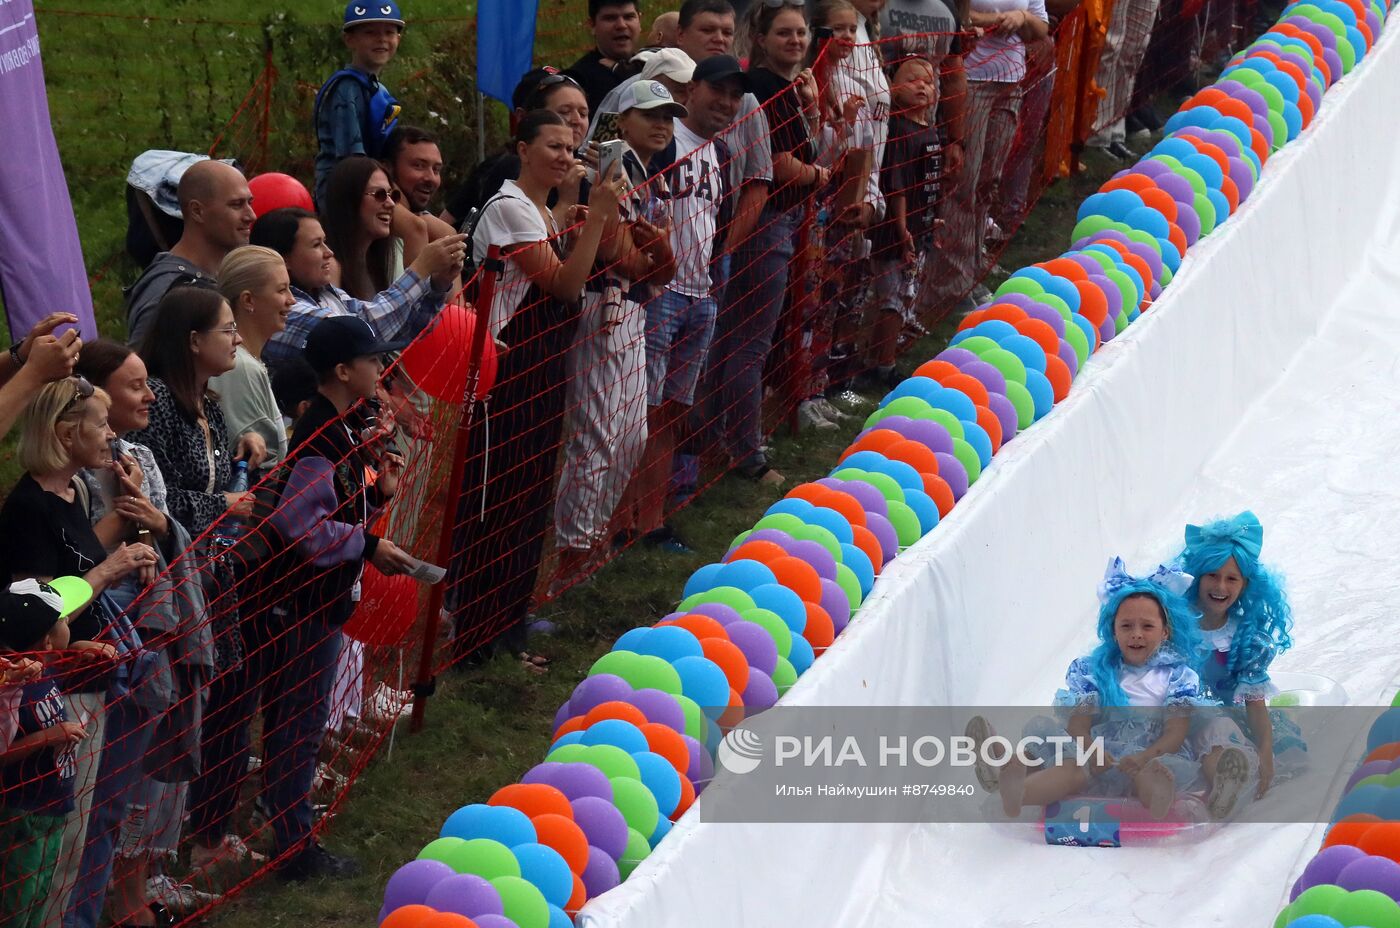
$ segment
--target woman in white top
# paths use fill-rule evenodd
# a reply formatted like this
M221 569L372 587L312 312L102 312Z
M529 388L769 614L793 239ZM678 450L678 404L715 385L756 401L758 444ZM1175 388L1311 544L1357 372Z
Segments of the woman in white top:
M498 345L497 381L472 424L453 549L457 553L451 589L459 655L472 653L505 631L512 631L508 646L536 670L544 659L524 652L524 622L539 566L552 498L554 468L563 427L567 357L579 320L579 303L608 226L617 222L619 204L628 186L615 170L591 189L591 206L572 211L584 220L576 228L567 257L547 198L575 168L571 130L560 115L538 110L523 117L516 132L516 150L521 162L520 179L503 183L501 191L486 204L472 238L476 265L489 275L493 271L487 260L491 246L499 247L501 262L485 317Z
M211 379L210 385L220 397L230 435L236 437L251 433L261 436L268 450L262 466L269 469L284 459L287 453L287 437L266 366L261 359L263 347L278 333L285 329L291 308L296 304L285 262L279 253L268 247L250 245L233 249L221 264L218 275L220 291L231 307L242 342L237 348L234 370Z

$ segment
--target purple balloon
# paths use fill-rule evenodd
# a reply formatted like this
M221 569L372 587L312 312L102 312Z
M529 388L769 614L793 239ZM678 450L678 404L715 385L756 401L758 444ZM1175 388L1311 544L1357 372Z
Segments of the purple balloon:
M726 628L730 640L741 652L752 669L771 675L776 667L778 654L776 646L770 633L764 628L756 623L741 619Z
M598 674L586 678L580 682L569 699L569 703L575 716L586 713L597 706L610 701L626 701L633 693L632 686L620 677L610 674Z
M739 613L733 607L720 603L701 603L692 608L688 614L700 614L714 619L722 625L726 625L740 618Z
M1150 283L1149 294L1150 299L1155 301L1160 295L1162 291L1161 285L1155 280Z
M1037 305L1033 297L1026 294L1012 292L1014 293L1007 293L995 298L995 303L1001 303L1015 306L1024 310L1028 310L1031 305Z
M1065 339L1061 338L1058 343L1057 350L1058 357L1065 363L1069 370L1072 378L1078 375L1078 355L1074 352L1073 348ZM1005 434L1005 424L1003 420L1003 442L1009 437ZM1014 405L1011 410L1014 414ZM1000 413L997 418L1001 419ZM998 412L993 408L994 413Z
M625 851L628 837L628 827L622 814L612 803L596 797L584 797L571 803L575 822L584 833L590 845L598 848L615 860L620 858Z
M1239 141L1228 133L1196 126L1186 126L1175 131L1170 135L1178 137L1190 136L1216 145L1222 148L1228 156L1241 157Z
M1388 858L1377 856L1367 856L1346 864L1336 878L1335 884L1349 891L1372 890L1380 892L1394 900L1400 901L1400 865Z
M455 875L456 871L438 860L413 860L400 867L387 881L384 893L384 907L389 912L406 905L423 904L431 891L441 881Z
M637 691L626 701L641 711L648 721L666 726L678 732L684 730L685 720L684 712L673 696L657 689L643 689ZM720 621L716 616L709 616Z
M1091 276L1095 274L1101 274L1103 269L1102 265L1097 261L1091 258L1086 255L1074 253L1067 253L1061 256L1070 260L1077 264L1082 268Z
M1245 161L1239 157L1231 156L1227 158L1228 172L1229 176L1238 189L1240 201L1244 202L1252 192L1254 182L1253 175Z
M611 802L613 795L612 787L608 777L591 764L572 763L550 763L538 765L530 770L521 781L527 783L542 783L558 790L571 800L592 796Z
M873 512L883 516L888 514L887 502L878 489L869 484L862 481L844 481L837 478L823 478L817 481L821 485L840 490L854 497L868 513ZM884 421L880 425L884 425L893 419L902 417L891 417Z
M1366 854L1358 848L1348 845L1334 845L1320 851L1307 865L1290 892L1290 902L1307 889L1317 885L1334 885L1342 869L1352 862L1367 858Z
M1005 395L1006 391L1005 378L998 369L989 363L979 359L965 365L960 368L962 372L977 379L991 393Z
M1341 57L1334 47L1324 47L1323 55L1335 83L1337 79L1344 75L1345 68ZM1335 37L1327 27L1314 23L1315 31L1313 35L1317 36L1324 32L1335 41Z
M1150 159L1144 159L1129 169L1127 173L1138 173L1154 178L1171 173L1170 167L1162 162Z
M1186 238L1188 247L1198 241L1201 233L1201 224L1199 216L1196 212L1193 202L1178 201L1178 214L1176 223L1182 230Z
M955 500L960 500L967 491L969 483L968 475L964 466L954 455L942 453L935 453L939 463L939 476L947 482L952 490ZM1007 440L1007 433L1003 430L1003 443ZM996 409L992 407L995 414Z
M1107 301L1110 316L1115 317L1123 308L1123 295L1121 290L1111 281L1101 273L1102 267L1096 263L1095 266L1099 272L1089 274L1089 282L1096 286L1104 295Z
M1246 104L1254 115L1267 118L1269 108L1266 99L1259 93L1243 83L1233 79L1227 79L1216 83L1215 87L1229 96Z
M713 759L701 743L688 735L681 736L687 747L689 758L686 775L694 786L697 793L701 792L714 775L714 766Z
M850 616L850 605L842 588L834 580L821 579L822 592L820 605L832 618L834 627L837 634L841 633L849 622Z
M951 363L960 368L965 364L970 362L979 360L979 356L970 350L954 347L943 350L943 351L936 355L935 360L942 360Z
M743 704L750 713L766 710L776 704L779 697L776 686L768 674L751 667L748 682L742 695Z
M1393 761L1385 760L1376 760L1363 763L1355 770L1347 782L1342 792L1345 793L1351 790L1360 780L1373 775L1383 775L1388 774L1400 766L1400 760Z
M815 569L819 576L835 580L837 576L836 561L829 551L818 542L807 540L800 540L794 543L791 554L807 563Z
M485 915L472 919L477 922L478 928L519 928L516 922L502 915L492 915Z
M1154 280L1160 280L1164 266L1159 252L1145 243L1131 241L1125 244L1131 254L1141 259L1147 263Z
M1063 338L1066 324L1064 318L1053 308L1042 303L1034 302L1023 308L1028 317L1045 323L1054 329L1057 337Z
M888 518L878 513L867 511L866 515L867 523L866 528L874 534L881 548L883 564L887 564L898 554L898 544L897 533Z
M571 707L570 701L566 700L559 708L555 714L553 722L553 729L557 730L563 723L574 716Z
M616 887L621 880L616 860L596 846L590 846L586 865L580 877L590 900Z
M1183 177L1172 172L1168 168L1168 172L1154 179L1157 186L1179 203L1183 201L1189 204L1194 202L1194 190L1190 183Z
M423 903L441 912L452 912L475 920L480 916L503 915L503 904L498 892L486 879L473 874L454 874L435 885Z
M1271 150L1274 146L1273 132L1272 127L1268 121L1267 118L1256 113L1252 117L1253 128L1260 133Z
M789 534L780 530L768 528L754 530L744 541L768 541L778 545L787 552L796 540Z
M933 451L944 451L951 452L953 448L952 438L945 426L935 421L910 419L891 429L906 438L923 445ZM891 417L879 423L883 427L890 427L890 420L904 417Z
M1113 316L1106 316L1103 322L1099 327L1099 332L1101 340L1106 343L1116 336L1116 328Z

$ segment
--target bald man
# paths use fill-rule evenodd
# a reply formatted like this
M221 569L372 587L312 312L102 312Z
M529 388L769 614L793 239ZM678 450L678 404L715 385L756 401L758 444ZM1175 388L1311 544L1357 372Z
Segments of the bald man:
M181 177L177 190L184 226L182 237L169 251L158 254L127 293L128 343L139 348L154 320L156 306L170 288L178 282L206 281L212 286L218 268L227 254L235 248L247 244L255 217L248 182L240 170L220 161L207 160L193 164Z
M646 44L652 47L676 47L678 43L679 11L669 11L662 13L656 17L652 25Z

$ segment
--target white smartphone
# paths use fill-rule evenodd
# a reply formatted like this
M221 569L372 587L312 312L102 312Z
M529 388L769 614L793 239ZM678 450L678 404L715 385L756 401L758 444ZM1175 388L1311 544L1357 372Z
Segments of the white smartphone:
M619 139L602 142L599 146L598 173L600 180L608 178L611 174L615 164L620 167L626 143Z

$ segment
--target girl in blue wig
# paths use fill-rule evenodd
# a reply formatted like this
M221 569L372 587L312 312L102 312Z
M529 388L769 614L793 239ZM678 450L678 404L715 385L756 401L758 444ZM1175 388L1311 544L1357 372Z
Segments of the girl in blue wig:
M1005 813L1018 817L1023 804L1046 805L1076 794L1137 797L1156 820L1164 819L1178 792L1210 786L1210 812L1217 817L1228 815L1246 777L1245 759L1240 750L1220 759L1214 780L1206 780L1188 741L1191 707L1218 704L1207 696L1191 660L1199 643L1198 615L1183 597L1193 579L1174 568L1161 567L1149 578L1135 578L1125 573L1121 559L1113 560L1099 589L1098 645L1090 655L1073 660L1066 674L1066 688L1056 695L1056 705L1069 708L1066 731L1080 745L1083 762L1053 763L1053 752L1030 750L1041 763L1034 773L1014 757L999 772L979 764L978 774L985 787L1000 790ZM980 716L969 725L967 733L980 742L991 735L990 727ZM1093 744L1100 743L1104 751L1095 755Z
M1252 765L1257 762L1258 780L1257 796L1263 796L1273 780L1275 755L1295 748L1304 750L1295 725L1276 713L1272 718L1266 701L1274 692L1268 670L1273 659L1292 645L1290 608L1279 577L1259 562L1263 539L1263 527L1254 513L1246 511L1229 519L1218 520L1203 526L1187 525L1181 561L1185 570L1196 578L1187 594L1201 612L1199 627L1202 641L1197 654L1202 677L1209 691L1226 705L1243 707L1243 718L1221 718L1204 726L1191 739L1207 768L1214 766L1222 751L1243 741ZM1244 722L1250 738L1244 742L1239 723Z

